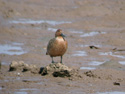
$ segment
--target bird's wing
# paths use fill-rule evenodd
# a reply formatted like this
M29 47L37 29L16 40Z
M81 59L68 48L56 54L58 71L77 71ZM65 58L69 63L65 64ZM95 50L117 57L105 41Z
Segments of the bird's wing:
M47 50L46 55L50 54L48 52L51 48L55 40L55 38L54 38L50 40L47 46Z

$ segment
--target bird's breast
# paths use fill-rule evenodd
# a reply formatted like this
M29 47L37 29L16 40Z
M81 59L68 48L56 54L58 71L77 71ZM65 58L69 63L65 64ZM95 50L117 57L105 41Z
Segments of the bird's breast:
M65 42L65 41L62 37L58 37L57 36L56 41L61 42Z
M61 56L66 52L67 48L67 41L62 37L57 37L53 39L49 42L47 50L47 53L51 56Z

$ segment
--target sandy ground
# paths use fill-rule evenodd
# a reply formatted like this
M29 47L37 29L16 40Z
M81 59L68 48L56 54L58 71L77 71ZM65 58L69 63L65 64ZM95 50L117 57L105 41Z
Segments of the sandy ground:
M125 0L58 0L0 0L0 60L2 64L0 71L0 94L65 94L107 94L108 91L112 94L125 94L125 31ZM13 60L18 61L23 61L28 64L33 64L43 67L51 63L51 58L45 55L46 51L46 47L49 40L54 37L54 33L59 28L63 30L65 35L67 36L68 44L68 50L63 58L63 63L68 66L79 70L83 77L80 79L72 79L67 78L55 77L42 76L38 74L33 74L28 72L24 73L14 72L8 72L9 68L9 65ZM57 62L61 61L59 57L53 59ZM99 49L94 48L90 48L89 46L95 46Z

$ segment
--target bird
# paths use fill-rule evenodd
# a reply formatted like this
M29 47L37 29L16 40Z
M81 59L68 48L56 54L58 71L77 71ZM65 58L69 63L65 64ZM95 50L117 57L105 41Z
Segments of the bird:
M50 55L50 56L52 59L52 63L54 63L53 57L55 57L60 56L61 58L60 63L62 63L62 60L63 56L67 50L68 46L68 41L67 43L66 36L61 32L64 32L60 29L56 29L58 30L55 32L55 38L52 38L49 42L47 46L47 50L46 55Z

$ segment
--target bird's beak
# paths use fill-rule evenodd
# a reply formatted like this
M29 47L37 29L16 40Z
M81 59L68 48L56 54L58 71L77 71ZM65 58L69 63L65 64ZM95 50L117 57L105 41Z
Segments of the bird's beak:
M62 32L61 35L63 38L66 37Z

